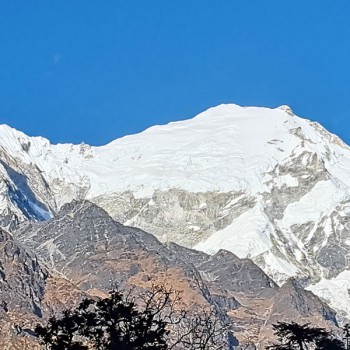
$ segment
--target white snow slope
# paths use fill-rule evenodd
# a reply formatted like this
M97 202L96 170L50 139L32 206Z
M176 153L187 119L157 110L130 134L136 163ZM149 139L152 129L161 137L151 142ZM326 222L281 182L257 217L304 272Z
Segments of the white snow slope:
M303 131L315 143L309 145L312 150L324 154L328 145L322 137L307 120L288 115L282 108L274 109L249 107L245 108L234 105L221 105L198 115L192 119L161 126L154 126L139 134L124 137L101 147L91 147L85 144L79 145L65 144L51 145L49 141L40 137L29 137L5 125L0 128L0 144L9 154L20 157L24 162L37 164L44 173L48 180L62 179L67 183L76 183L86 177L90 186L88 197L94 197L104 193L130 189L140 195L150 194L153 190L178 187L191 191L219 190L224 191L244 189L254 193L262 192L265 188L262 177L263 173L271 169L293 151L301 152L300 139L290 134L291 129L301 127ZM26 142L31 144L28 153L23 151L22 146ZM345 171L337 171L341 177L347 179ZM340 147L332 144L334 151L339 152ZM288 182L287 178L281 182Z
M186 236L195 232L194 247L212 254L222 248L229 250L241 257L250 257L277 281L282 282L289 276L300 276L311 284L321 282L311 287L314 292L325 295L324 282L335 278L349 268L350 246L350 229L347 218L350 213L350 149L337 137L329 133L318 124L295 116L287 106L276 108L245 107L229 104L212 108L188 120L152 127L139 134L127 136L100 147L66 144L53 145L43 137L30 137L5 125L0 125L0 180L0 214L12 213L21 220L20 201L8 195L8 186L21 192L38 218L46 219L63 204L75 198L102 199L106 209L117 216L122 209L116 207L116 201L122 199L118 204L126 202L126 193L131 193L135 200L142 199L143 206L136 215L124 218L127 223L156 231L169 220L180 222L178 228L174 228L174 240L183 244L185 222L189 215L210 215L207 203L199 203L195 209L187 208L181 198L173 215L165 213L167 204L160 205L157 213L163 212L162 220L150 213L155 204L155 193L162 191L182 190L190 194L227 193L233 196L219 211L215 219L227 218L221 226L205 231L201 222L186 222ZM24 188L12 170L25 176L29 190ZM350 305L340 307L350 316ZM335 293L334 297L327 295L336 305L336 297L342 293ZM248 197L252 203L245 207Z

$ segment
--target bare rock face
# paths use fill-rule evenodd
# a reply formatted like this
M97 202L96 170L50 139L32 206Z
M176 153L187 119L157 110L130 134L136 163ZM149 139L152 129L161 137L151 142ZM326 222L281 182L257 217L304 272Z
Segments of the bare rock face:
M254 206L255 202L254 198L239 192L222 193L218 192L195 193L180 189L171 189L168 191L155 191L151 198L143 197L136 199L132 192L117 193L96 197L91 200L106 210L114 219L127 225L141 228L146 231L151 232L164 242L168 242L172 241L191 248L201 241L207 238L213 233L226 227L232 223L234 219L250 208Z
M45 268L41 267L35 255L29 253L17 242L13 238L9 233L0 229L0 320L1 332L0 343L1 348L5 349L11 344L21 343L22 329L33 325L35 321L41 319L47 308L42 302L44 298L46 281L48 277L48 272Z
M4 316L8 310L17 308L31 312L40 317L42 316L41 303L44 296L45 283L48 276L48 271L40 266L35 255L28 253L20 244L16 242L10 234L0 229L0 274L1 292L0 297L2 306L0 309Z
M32 330L37 323L44 322L53 313L59 313L67 307L74 307L86 295L73 284L67 280L52 273L40 263L36 255L30 252L9 233L0 229L0 349L39 349L37 339L35 338Z
M125 226L113 220L104 210L88 201L69 203L63 207L57 216L47 222L23 224L15 233L16 238L35 252L50 269L59 273L71 281L75 281L76 286L85 293L102 293L117 285L123 288L133 287L140 291L149 288L154 283L164 282L183 292L183 301L187 308L194 310L201 305L213 306L217 311L218 317L230 323L238 343L245 345L247 332L251 332L257 345L264 340L273 320L288 320L297 316L301 321L313 318L329 327L335 327L334 313L315 296L301 288L280 287L249 259L241 259L230 252L222 250L212 256L202 252L183 247L173 243L163 244L152 235L138 229ZM281 313L282 304L289 302L290 294L296 302Z
M278 164L271 172L265 173L268 179L265 183L269 188L269 192L264 193L266 206L265 210L271 221L277 221L282 219L284 212L289 204L297 202L319 182L328 180L329 176L323 160L315 153L305 151L297 155L293 155L280 164ZM292 178L291 182L292 186L285 183L280 186L276 183L279 178L285 176Z
M171 242L169 249L176 252L181 258L189 263L193 264L200 273L203 279L209 283L213 283L219 285L230 292L236 293L237 295L241 293L246 296L251 294L255 297L270 298L275 294L278 289L277 284L266 275L258 266L248 259L240 259L232 253L228 251L221 250L212 256L206 254L201 252L185 248Z
M302 288L295 279L289 279L278 291L273 298L273 306L271 310L271 315L266 322L271 324L276 323L283 315L287 315L289 322L297 322L305 318L314 318L318 319L317 322L324 321L330 321L337 325L336 314L331 308L312 293ZM284 316L285 320L286 316Z
M16 237L38 254L40 258L46 265L62 274L68 278L77 281L79 287L86 291L93 289L108 290L116 284L123 287L127 284L134 283L146 284L155 277L167 276L175 281L173 273L182 275L185 280L194 280L190 283L196 288L203 299L207 296L200 290L201 276L191 263L182 260L181 257L158 241L154 236L138 229L121 225L112 219L104 210L89 202L76 202L63 206L58 216L46 223L32 223L22 226L16 233Z
M291 278L281 287L271 300L271 305L264 324L265 327L261 330L259 337L260 344L270 344L272 337L272 325L277 323L279 321L290 322L294 322L302 324L306 323L317 324L318 326L330 329L333 333L338 335L341 339L342 335L337 325L336 315L335 311L313 294L302 288L298 282L295 279Z

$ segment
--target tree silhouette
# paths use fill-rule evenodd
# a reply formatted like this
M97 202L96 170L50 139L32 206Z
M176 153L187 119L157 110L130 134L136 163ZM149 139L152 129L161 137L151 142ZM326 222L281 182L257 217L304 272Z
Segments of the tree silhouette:
M345 350L345 348L343 342L335 338L331 337L326 337L324 338L316 339L315 343L316 345L316 350Z
M66 349L79 350L84 350L89 349L81 343L73 339L78 329L78 325L76 317L77 315L69 311L65 311L61 319L58 319L54 316L50 318L45 328L39 325L35 328L35 332L40 339L41 343L45 345L45 349L60 350Z
M64 312L61 318L51 317L45 326L37 325L35 331L42 345L48 350L63 350L67 349L78 350L96 349L103 350L173 350L184 349L195 350L224 349L227 345L227 327L220 320L213 309L204 309L194 315L185 310L179 308L180 294L163 285L155 286L140 297L142 306L136 303L130 294L126 295L118 291L111 292L108 298L99 300L89 299L84 299L75 310Z
M279 322L273 326L274 332L278 339L279 343L268 347L268 349L279 350L305 350L310 348L320 350L344 350L343 343L339 340L333 337L331 333L322 328L316 327L312 327L309 323L302 325L293 322L289 323Z
M350 337L350 325L348 322L343 328L345 343L346 341L346 349L349 350L349 349L350 341L349 343Z

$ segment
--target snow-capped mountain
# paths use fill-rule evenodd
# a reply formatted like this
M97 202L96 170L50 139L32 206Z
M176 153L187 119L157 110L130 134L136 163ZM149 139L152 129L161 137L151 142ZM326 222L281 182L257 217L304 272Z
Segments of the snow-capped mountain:
M212 254L224 248L241 257L250 257L276 281L281 282L292 276L298 276L315 293L329 301L332 306L350 317L350 279L347 279L350 253L350 148L318 124L298 117L285 105L275 109L221 105L210 109L189 120L152 127L139 134L124 137L101 147L65 144L53 145L42 137L30 137L5 125L0 126L0 218L2 226L12 229L19 222L29 219L46 220L56 213L63 204L75 199L89 199L108 211L112 217L125 224L138 227L154 234L164 241L171 241Z

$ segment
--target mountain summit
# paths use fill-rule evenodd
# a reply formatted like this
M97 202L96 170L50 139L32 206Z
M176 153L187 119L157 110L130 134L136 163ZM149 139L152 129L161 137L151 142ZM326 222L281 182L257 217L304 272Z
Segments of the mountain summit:
M12 230L20 223L27 220L42 221L53 217L65 203L75 199L89 199L103 208L115 219L124 224L137 227L152 233L165 243L171 241L212 254L224 249L235 254L240 258L251 258L276 282L281 283L294 276L344 314L350 317L349 281L343 277L349 267L350 247L349 218L350 208L350 148L336 136L330 133L317 123L295 116L289 107L282 106L275 109L239 106L230 104L212 108L188 120L152 127L139 134L127 136L100 147L66 144L52 145L46 138L30 137L5 125L0 126L0 222L3 227Z

